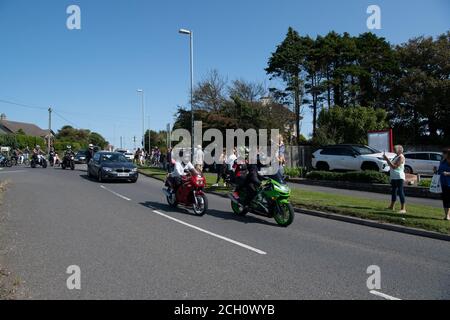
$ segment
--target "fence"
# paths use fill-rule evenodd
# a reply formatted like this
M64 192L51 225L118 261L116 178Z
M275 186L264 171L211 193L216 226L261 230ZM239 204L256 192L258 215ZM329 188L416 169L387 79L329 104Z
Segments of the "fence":
M286 166L291 168L296 167L302 167L310 169L312 168L312 158L313 148L310 146L286 146L285 159L286 157Z

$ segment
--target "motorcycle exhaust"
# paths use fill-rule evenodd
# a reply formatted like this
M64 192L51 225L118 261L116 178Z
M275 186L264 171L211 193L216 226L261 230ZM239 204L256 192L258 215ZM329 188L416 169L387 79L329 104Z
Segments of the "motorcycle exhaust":
M228 198L235 204L240 206L242 208L243 206L240 202L239 204L239 200L238 202L231 194L228 194Z

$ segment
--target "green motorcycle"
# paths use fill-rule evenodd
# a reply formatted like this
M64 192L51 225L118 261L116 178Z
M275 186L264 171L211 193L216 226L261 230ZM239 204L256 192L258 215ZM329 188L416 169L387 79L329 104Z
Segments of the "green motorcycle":
M230 195L232 209L234 213L240 216L244 216L249 213L274 218L278 225L286 228L294 222L295 212L293 207L289 200L291 192L290 188L284 181L280 174L276 175L277 176L264 177L261 186L258 191L257 195L251 203L247 206L245 206L247 194L246 190L240 192L240 197L239 201Z

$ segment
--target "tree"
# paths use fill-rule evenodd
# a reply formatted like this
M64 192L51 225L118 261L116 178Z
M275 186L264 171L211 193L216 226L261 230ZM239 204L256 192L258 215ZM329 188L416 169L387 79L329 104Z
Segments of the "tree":
M255 83L249 82L243 79L233 80L231 85L228 89L229 96L232 97L238 98L245 101L250 102L255 102L259 100L266 95L266 91L263 85L259 83Z
M300 138L300 130L301 108L303 91L304 75L303 65L307 54L307 48L304 44L304 39L300 37L297 31L290 27L285 39L277 48L270 58L266 70L267 74L271 75L272 78L279 78L285 82L286 86L285 91L292 92L293 94L294 106L294 111L296 118L296 136Z
M67 125L61 128L57 133L55 137L57 146L72 145L75 149L77 145L81 148L85 148L91 143L103 149L107 147L109 143L98 133L92 132L90 130L82 129L76 129L71 126Z
M317 134L313 144L320 145L348 143L361 144L368 144L368 131L382 130L388 128L387 112L382 109L376 109L369 107L344 107L336 106L326 110L322 110L319 116Z
M194 108L197 110L218 111L221 107L225 99L225 91L227 83L226 79L220 75L220 73L216 70L212 70L205 79L198 83L194 90L193 99Z
M390 110L395 132L406 143L423 143L442 144L450 140L450 119L449 115L450 105L449 95L450 81L450 31L434 39L430 37L420 37L412 39L406 43L396 47L401 71L393 89L393 102Z

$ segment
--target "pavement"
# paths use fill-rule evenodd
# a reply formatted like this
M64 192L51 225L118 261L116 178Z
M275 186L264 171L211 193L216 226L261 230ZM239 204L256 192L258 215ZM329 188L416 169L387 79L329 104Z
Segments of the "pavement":
M9 180L9 185L0 213L5 219L1 225L0 252L7 269L11 271L22 281L30 299L253 299L361 299L365 300L400 299L450 299L450 246L446 242L310 216L298 214L293 224L287 229L278 227L273 220L255 216L237 217L231 213L229 200L208 194L210 210L207 216L197 217L183 209L173 210L166 205L160 181L141 176L137 184L119 183L99 183L88 179L81 165L77 170L13 168L0 171L0 180ZM81 268L81 290L68 290L66 283L68 277L67 268L74 265ZM381 272L381 288L370 291L367 286L368 266L379 265Z

